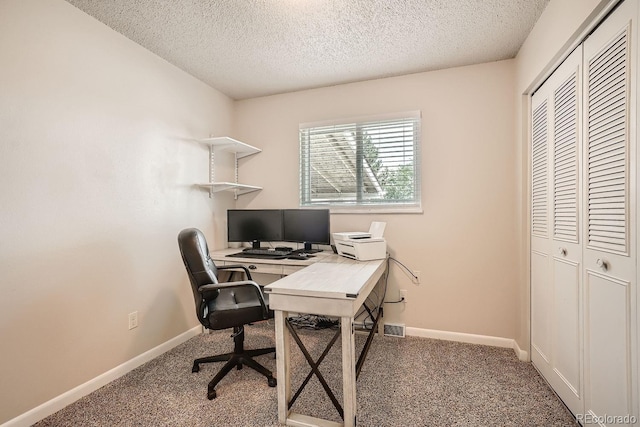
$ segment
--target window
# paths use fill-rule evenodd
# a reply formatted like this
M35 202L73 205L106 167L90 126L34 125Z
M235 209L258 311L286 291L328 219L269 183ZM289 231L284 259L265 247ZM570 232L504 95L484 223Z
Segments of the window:
M420 161L419 151L420 129L420 111L387 116L356 120L327 123L304 124L300 126L300 206L328 206L336 208L353 208L357 210L390 210L415 211L420 209Z

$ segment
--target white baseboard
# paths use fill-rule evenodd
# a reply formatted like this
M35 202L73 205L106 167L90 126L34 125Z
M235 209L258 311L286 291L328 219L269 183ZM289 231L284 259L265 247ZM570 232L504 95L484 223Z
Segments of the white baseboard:
M202 333L202 326L197 326L161 344L86 382L40 405L23 414L4 423L1 427L28 427L65 407L136 368L195 336Z
M516 340L513 340L513 349L520 361L527 362L531 362L530 357L528 352L520 348Z
M520 361L528 361L528 355L526 351L521 350L517 343L514 339L472 334L426 329L410 327L406 327L406 335L420 337L475 344L507 348L512 348Z

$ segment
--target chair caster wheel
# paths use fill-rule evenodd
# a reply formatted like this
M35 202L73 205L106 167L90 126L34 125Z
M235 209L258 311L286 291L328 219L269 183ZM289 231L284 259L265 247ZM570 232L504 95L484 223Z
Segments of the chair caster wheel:
M271 387L276 387L277 383L277 382L276 378L272 377L268 377L268 386Z
M216 393L215 389L210 389L212 390L208 390L207 396L208 400L212 400L216 398Z
M199 371L199 365L194 363L193 367L192 368L192 373L200 372Z

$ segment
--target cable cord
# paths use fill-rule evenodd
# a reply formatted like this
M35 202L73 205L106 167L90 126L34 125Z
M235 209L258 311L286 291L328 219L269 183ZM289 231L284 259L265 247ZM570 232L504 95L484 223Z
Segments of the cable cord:
M378 315L386 296L389 273L389 258L386 259L387 265L383 281L382 295L380 296L376 290L377 286L373 289L363 305L358 311L354 317L355 320L361 321L362 326L365 330L369 328L366 322L368 318L372 324L375 323L375 319ZM371 308L365 304L368 302L373 306ZM375 302L371 297L372 293L375 296Z
M414 280L418 280L419 279L418 276L415 275L412 270L408 268L408 267L398 260L392 257L388 257L390 258L388 259L393 261L402 267L411 275Z
M300 329L310 329L314 330L323 329L333 329L339 327L339 320L331 318L326 316L322 316L310 314L300 314L296 316L292 316L288 318L289 322L294 326Z
M389 270L389 261L393 261L403 268L404 268L404 270L410 274L413 279L418 280L418 277L414 274L412 270L410 269L404 264L398 260L392 257L388 257L387 276L388 278ZM405 301L404 297L403 297L396 301L382 301L386 304L396 304L405 302ZM385 286L385 294L386 292L386 284Z

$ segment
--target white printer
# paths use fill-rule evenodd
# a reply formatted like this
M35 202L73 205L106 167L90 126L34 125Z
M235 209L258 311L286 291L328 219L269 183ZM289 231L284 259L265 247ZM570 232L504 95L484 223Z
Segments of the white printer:
M372 222L369 232L348 232L332 233L333 238L338 254L345 257L361 261L377 260L386 258L386 240L382 237L386 223L382 222Z

